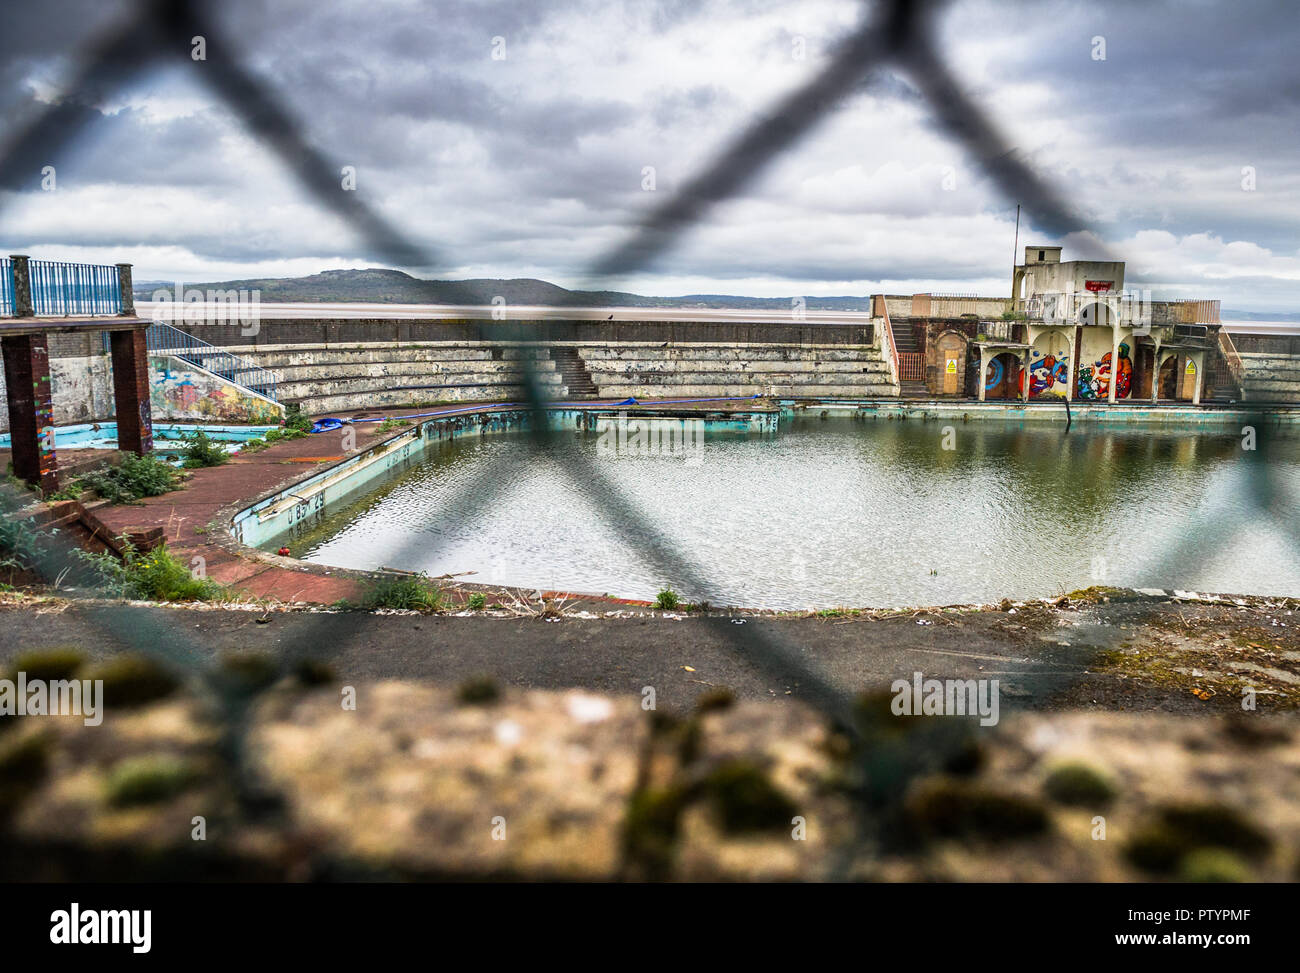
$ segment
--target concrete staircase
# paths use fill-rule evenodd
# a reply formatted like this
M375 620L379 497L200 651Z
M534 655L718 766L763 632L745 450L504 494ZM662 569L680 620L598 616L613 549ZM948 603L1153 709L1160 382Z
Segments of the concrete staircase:
M1243 367L1242 390L1243 401L1254 403L1300 403L1300 357L1292 355L1264 353L1241 352L1240 357Z
M598 390L577 349L570 346L555 346L550 348L550 358L559 373L569 399L586 400L598 398Z
M919 355L923 351L916 342L913 330L909 325L905 324L892 330L896 350L899 355ZM900 377L900 397L907 399L921 399L930 397L928 389L924 381L912 379L904 379Z
M724 345L697 343L623 343L613 346L583 345L580 354L602 398L672 398L721 397L774 394L783 398L846 397L855 398L890 397L893 393L887 364L874 346L748 345Z
M735 397L772 394L787 398L883 398L895 395L880 349L870 345L722 344L623 341L610 344L571 342L546 345L468 342L281 345L239 350L241 355L278 374L280 402L296 404L311 415L450 402L517 401L524 399L523 369L526 358L537 371L548 399Z
M318 345L284 346L242 352L247 357L279 374L279 398L282 403L299 405L308 415L442 403L488 401L515 401L525 399L523 360L529 358L548 397L560 398L563 380L544 348L461 343L445 343L434 345L401 345L376 343L367 345Z

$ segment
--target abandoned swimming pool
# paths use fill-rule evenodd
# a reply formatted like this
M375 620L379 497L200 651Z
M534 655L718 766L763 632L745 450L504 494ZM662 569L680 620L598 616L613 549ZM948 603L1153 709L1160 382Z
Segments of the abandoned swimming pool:
M1059 427L808 419L783 423L778 434L726 430L656 449L606 428L575 431L541 455L519 434L422 439L418 427L369 458L370 475L332 471L286 494L265 500L235 517L235 535L268 551L287 545L292 555L317 564L368 570L391 568L482 583L649 599L669 587L686 601L785 609L966 603L1054 595L1095 584L1289 596L1300 594L1296 512L1300 507L1300 439L1294 432L1262 431L1247 450L1241 434L1116 430L1061 431ZM598 470L629 499L627 510L606 510L583 465ZM680 553L687 571L655 561L656 545Z

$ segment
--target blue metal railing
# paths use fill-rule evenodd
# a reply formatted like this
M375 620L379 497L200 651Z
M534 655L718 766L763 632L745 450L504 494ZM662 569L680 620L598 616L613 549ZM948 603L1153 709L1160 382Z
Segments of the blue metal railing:
M277 400L277 378L275 373L212 345L168 324L155 322L147 327L146 334L147 349L152 354L162 354L172 356L272 400Z
M121 310L121 296L118 267L112 266L29 260L32 302L36 315L81 315L118 314Z
M15 312L15 292L12 261L7 258L0 258L0 316L13 316Z

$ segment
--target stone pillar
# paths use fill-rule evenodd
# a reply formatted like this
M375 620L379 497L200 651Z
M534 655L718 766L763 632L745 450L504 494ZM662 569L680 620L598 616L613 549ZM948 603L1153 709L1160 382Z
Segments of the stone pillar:
M28 255L10 255L14 285L14 296L15 318L35 317L32 297L29 259Z
M145 330L137 329L111 331L110 341L118 435L118 449L144 455L153 449L148 358Z
M984 346L980 346L979 350L980 364L978 383L978 400L982 402L986 401L986 379L987 365Z
M1029 365L1031 358L1029 350L1026 350L1022 353L1017 353L1016 360L1020 363L1022 388L1021 391L1022 401L1027 404L1030 402L1030 392L1031 384L1029 370ZM1028 328L1026 332L1028 335Z
M120 263L116 265L119 275L120 301L121 308L119 312L121 316L135 316L133 301L132 264Z
M1192 402L1193 405L1199 405L1203 386L1204 368L1204 352L1189 355L1189 360L1194 361L1196 368L1196 374Z
M1152 394L1151 400L1153 405L1158 404L1160 374L1161 368L1161 350L1159 340L1157 337L1155 344L1153 359Z
M1120 335L1118 322L1112 319L1112 343L1110 373L1108 384L1108 403L1115 404L1117 400L1116 392L1117 388Z
M58 490L57 462L54 443L52 397L47 340L44 335L20 335L1 338L11 431L13 474L48 494Z

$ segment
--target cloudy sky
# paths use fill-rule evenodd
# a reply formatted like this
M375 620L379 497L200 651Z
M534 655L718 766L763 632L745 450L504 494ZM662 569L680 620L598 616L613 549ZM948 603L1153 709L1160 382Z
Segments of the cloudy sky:
M533 0L529 2L225 1L210 6L217 36L207 61L193 59L190 46L136 31L142 70L119 85L98 87L67 113L81 134L37 158L10 151L22 124L61 100L83 51L132 12L129 2L45 0L8 7L0 47L0 146L13 159L0 186L0 249L54 258L135 264L137 280L278 276L390 263L249 132L239 111L210 86L213 59L233 55L302 123L341 197L343 166L355 167L355 196L430 254L428 262L402 268L430 277L539 277L569 286L601 286L653 294L716 292L761 295L1008 291L1016 205L934 121L932 109L906 71L888 64L862 78L797 142L647 265L595 281L586 272L702 170L773 104L826 70L841 43L877 11L851 0ZM1087 228L1061 238L1031 212L1022 217L1021 243L1060 243L1077 256L1104 246L1128 263L1128 281L1165 297L1219 297L1228 308L1300 312L1300 89L1295 60L1300 21L1291 2L1006 2L951 0L932 18L937 49L971 98L996 123L1008 146L1082 216ZM54 166L54 189L42 189L42 166Z

